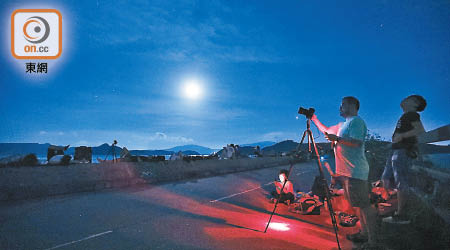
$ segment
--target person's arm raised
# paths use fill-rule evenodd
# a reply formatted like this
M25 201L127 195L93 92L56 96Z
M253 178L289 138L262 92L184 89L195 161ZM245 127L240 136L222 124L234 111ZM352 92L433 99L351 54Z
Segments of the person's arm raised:
M328 133L331 134L337 134L340 124L335 125L330 127L328 127L321 123L320 121L314 113L311 119L320 131L324 134Z

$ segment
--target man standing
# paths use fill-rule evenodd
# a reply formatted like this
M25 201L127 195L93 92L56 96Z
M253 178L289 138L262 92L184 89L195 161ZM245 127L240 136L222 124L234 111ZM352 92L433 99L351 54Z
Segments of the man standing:
M382 176L383 186L386 188L396 188L397 190L398 208L396 213L392 216L383 219L383 222L391 223L406 224L410 223L404 209L408 196L408 192L409 188L408 183L408 170L413 159L417 157L418 152L417 147L417 136L425 131L420 119L420 115L417 113L424 110L427 104L425 99L421 96L417 95L412 95L402 100L400 105L403 111L403 114L398 121L392 139L392 154L388 159ZM390 182L390 177L394 177L395 182L395 186L393 187Z
M376 218L376 210L370 205L369 194L369 184L368 182L369 166L365 156L365 150L364 141L367 134L367 128L363 119L358 116L359 102L355 97L349 96L343 98L340 108L340 115L345 118L345 121L331 127L327 127L320 122L315 114L312 116L312 120L328 140L332 142L334 146L336 170L336 174L342 182L345 197L350 203L352 207L358 207L361 226L361 232L347 236L348 239L355 242L364 242L368 241L368 245L376 244L375 236Z

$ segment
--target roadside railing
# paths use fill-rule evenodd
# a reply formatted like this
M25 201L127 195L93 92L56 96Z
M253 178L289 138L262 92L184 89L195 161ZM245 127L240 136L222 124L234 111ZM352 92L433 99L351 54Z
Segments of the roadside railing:
M410 178L410 187L413 194L414 194L427 205L433 209L436 214L437 214L449 224L450 224L450 170L450 165L448 169L435 167L428 161L421 159L414 162L413 166L411 167Z

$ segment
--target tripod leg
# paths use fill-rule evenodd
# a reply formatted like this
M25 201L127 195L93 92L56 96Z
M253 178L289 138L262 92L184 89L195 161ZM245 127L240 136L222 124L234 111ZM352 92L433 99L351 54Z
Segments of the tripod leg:
M107 158L111 152L113 158L112 162L115 163L116 159L116 157L114 147L114 143L113 143L110 149L105 157L105 162L107 159Z
M106 162L108 155L109 157L109 155L111 151L111 149L110 149L105 157L104 161L105 160Z
M297 152L300 151L300 148L303 143L304 140L307 134L307 130L306 129L303 133L302 138L298 145L296 149ZM309 142L309 139L308 140Z
M268 222L264 231L264 233L266 233L269 226L274 213L275 213L276 209L280 199L281 195L281 191L283 191L286 183L288 182L284 182L282 189L281 189L279 198L276 202L273 210L270 217ZM307 135L308 130L305 130L302 136L302 138L296 149L297 152L301 151L300 150L301 145L302 145L304 140ZM295 163L291 162L290 165L289 173L288 174L287 179L289 179L289 177L292 171L294 164ZM308 140L309 142L309 137Z
M279 196L275 204L274 208L268 221L266 227L264 231L264 233L266 233L269 226L272 218L276 210L278 204L281 198L281 194L283 191L292 170L294 165L295 164L291 162L289 172L287 178L287 179L283 184L282 188L281 188Z
M308 139L307 137L308 145L308 151L311 152L312 152L311 148L311 144L312 140L310 140L310 138L312 135L312 133L311 135L307 129L308 135Z
M338 228L333 208L331 203L330 194L329 188L324 176L323 169L320 159L320 156L318 152L317 147L315 143L313 135L311 130L308 130L309 137L314 147L314 149L317 159L320 174L321 182L325 192L326 196L327 206L329 210L330 215L334 230L336 238L336 241L339 249L341 249L337 231L338 231Z

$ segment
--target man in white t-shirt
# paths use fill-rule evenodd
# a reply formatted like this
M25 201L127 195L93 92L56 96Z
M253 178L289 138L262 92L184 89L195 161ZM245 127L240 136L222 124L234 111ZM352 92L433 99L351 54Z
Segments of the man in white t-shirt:
M371 244L376 244L375 240L376 212L374 208L370 205L368 176L369 172L369 166L365 156L365 152L364 141L367 134L367 128L363 119L358 116L359 102L355 97L343 97L340 109L340 115L347 120L331 127L327 127L320 122L315 114L311 119L328 140L332 142L334 146L336 171L337 179L343 184L345 196L353 207L359 207L361 226L361 232L353 235L347 235L347 239L357 242L363 242L367 241Z

